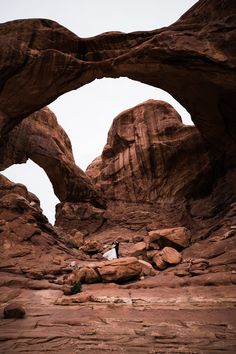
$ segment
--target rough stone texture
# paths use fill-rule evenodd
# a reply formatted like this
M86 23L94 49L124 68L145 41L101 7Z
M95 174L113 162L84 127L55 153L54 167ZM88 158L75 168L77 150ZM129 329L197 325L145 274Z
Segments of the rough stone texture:
M5 307L4 310L4 318L23 318L25 317L25 309L19 304L15 303L11 303Z
M106 220L105 214L105 210L94 206L89 203L74 203L67 202L63 203L57 204L56 209L56 220L55 225L62 228L64 230L69 232L75 229L81 231L85 233L92 233L99 230L102 226Z
M108 261L105 261L98 264L96 264L96 268L104 282L124 282L133 279L137 279L140 275L142 271L142 267L137 258L133 257L125 257L127 258L116 259Z
M161 101L150 100L123 112L115 118L108 134L108 139L101 156L97 159L87 168L86 172L103 192L108 200L122 200L128 202L152 202L168 198L173 200L177 198L199 194L197 190L200 186L196 185L203 175L207 184L210 170L209 160L201 139L195 127L183 125L179 115L172 106L165 102Z
M79 282L83 283L88 284L96 283L101 281L101 278L94 268L90 267L84 267L74 272L68 277L67 282L68 283L73 284L73 282Z
M235 124L232 113L235 109L235 44L235 1L218 0L201 0L175 23L169 27L148 32L138 32L127 34L112 32L87 39L81 39L55 22L40 19L22 20L1 24L0 31L2 56L1 67L0 125L3 144L7 137L7 133L21 120L36 110L43 107L64 92L77 88L97 78L106 76L113 77L124 76L162 88L169 92L187 108L203 139L205 148L209 153L211 172L196 179L190 191L197 194L191 204L186 206L190 217L195 217L202 228L207 215L213 218L223 210L227 212L230 206L235 200ZM210 191L213 192L208 200L203 200ZM204 225L208 231L212 225ZM168 191L168 187L164 186L163 190Z
M133 257L137 257L141 256L145 253L146 247L146 243L144 242L137 242L139 243L134 243L136 244L131 245L127 251L127 256Z
M44 108L29 116L9 133L1 145L0 166L0 170L3 170L15 163L24 163L29 158L45 170L53 186L54 191L61 202L65 201L72 202L90 202L97 206L103 206L105 205L101 197L86 174L75 164L70 141L66 133L58 123L54 114L48 108Z
M236 312L234 300L234 290L227 287L208 287L207 293L203 287L192 287L178 289L160 288L143 290L139 289L123 289L106 284L88 285L89 289L73 296L67 297L62 296L60 291L51 290L32 291L22 290L17 300L27 307L27 317L19 322L0 318L0 352L6 354L21 352L28 352L32 353L49 352L62 354L80 352L87 354L93 354L101 352L124 353L163 353L167 354L180 353L202 353L206 354L227 353L233 354L235 350Z
M98 240L108 244L117 239L121 240L121 254L136 236L142 241L149 231L180 226L190 229L192 236L190 247L183 250L181 263L140 279L144 268L137 259L119 266L116 259L112 266L96 260L96 269L104 273L104 281L126 281L123 285L102 283L83 285L83 294L73 296L63 303L74 307L59 307L65 275L72 272L76 263L80 268L95 260L76 249L67 249L64 240L65 233L59 227L53 228L41 212L37 198L20 185L15 185L0 176L0 225L1 243L0 262L1 310L15 298L27 306L27 316L20 327L12 320L1 322L0 351L4 353L45 351L68 353L75 351L92 354L101 351L140 353L147 352L202 352L206 353L235 352L235 332L236 236L231 227L236 225L235 143L236 127L234 118L235 104L235 0L201 0L172 26L155 31L126 34L112 32L88 39L81 39L59 25L49 20L21 20L0 25L1 58L0 69L0 111L1 147L7 144L8 134L21 120L53 100L61 94L104 76L115 77L124 76L165 89L187 108L199 132L193 127L184 127L170 107L171 123L166 116L158 129L159 147L155 154L166 156L169 144L175 160L157 159L172 172L167 184L149 194L146 201L125 190L121 191L129 200L109 200L107 211L88 211L89 215L99 215L100 220L92 235L85 231L90 223L88 218L81 223L81 216L92 206L88 190L84 195L90 199L82 206L69 202L68 209L75 208L75 212L68 212L74 225L70 228L69 218L63 218L70 235L80 227L91 241ZM178 142L186 144L186 151L176 167L176 157L173 150L178 148ZM151 169L146 173L156 183L162 181L149 173L159 171L145 158L145 166ZM207 173L201 164L200 170L196 168L197 161L189 161L190 154L206 161ZM123 148L129 150L131 131L125 138ZM195 173L203 172L194 179L186 168L188 163ZM154 123L154 110L150 108L146 119ZM161 251L149 252L148 257L153 258ZM181 180L183 171L187 171L187 181ZM187 143L187 131L191 132L189 139L194 141ZM90 279L92 274L85 272L84 277ZM148 132L154 131L148 123ZM101 158L96 167L104 162ZM129 157L124 152L124 161ZM176 199L169 198L172 192ZM170 252L165 252L166 260Z
M97 241L89 241L89 240L80 248L86 253L91 254L95 254L99 252L100 250L101 252L102 247L101 243Z
M152 256L152 260L156 266L159 270L163 270L167 268L168 266L167 262L165 262L160 252L154 252Z
M189 246L190 241L191 237L190 231L187 228L183 227L177 227L179 228L175 228L156 230L150 231L145 241L149 244L155 242L157 242L160 247L163 248L166 246L169 246L174 248L178 250L181 250Z
M182 259L182 257L180 253L173 248L169 247L164 247L163 250L159 251L157 251L153 254L153 258L152 259L158 269L162 270L166 268L170 265L176 265L180 263Z
M6 285L24 287L38 286L43 288L51 286L47 281L56 279L55 274L64 274L71 271L68 267L69 263L66 259L78 255L80 251L73 251L67 247L59 232L48 222L47 218L43 215L38 198L33 194L27 191L26 187L21 184L15 184L11 182L5 177L0 174L0 265L1 277L0 286ZM31 284L30 279L41 281L41 285Z
M161 255L164 261L169 264L172 265L176 265L180 263L182 259L182 257L180 253L174 249L170 247L164 247L162 251L161 250Z
M139 262L141 265L142 269L141 276L152 276L156 275L156 271L155 270L150 263L143 260L139 260Z

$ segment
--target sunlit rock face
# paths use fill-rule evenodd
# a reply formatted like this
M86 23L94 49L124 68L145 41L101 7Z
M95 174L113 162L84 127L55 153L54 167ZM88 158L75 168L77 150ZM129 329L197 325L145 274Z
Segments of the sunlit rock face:
M45 170L53 186L55 193L60 201L77 202L77 201L90 202L98 206L105 205L100 195L95 189L91 181L79 167L75 163L72 151L71 143L67 135L63 129L58 123L55 115L47 108L43 108L26 118L11 131L5 138L1 146L0 165L0 169L2 170L16 163L25 163L29 157L32 160Z
M200 187L196 184L204 174L206 182L210 174L210 169L209 159L201 138L195 126L186 126L182 123L181 118L172 106L165 102L161 101L150 100L123 112L115 118L108 134L108 139L101 156L94 161L88 168L86 172L102 191L108 200L121 200L131 202L154 202L163 199L175 199L195 195Z

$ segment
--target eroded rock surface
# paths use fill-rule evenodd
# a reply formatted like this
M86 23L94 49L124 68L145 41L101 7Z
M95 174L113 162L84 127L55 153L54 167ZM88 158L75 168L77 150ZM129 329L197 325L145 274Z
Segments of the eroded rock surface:
M132 79L162 88L169 92L187 108L211 153L212 164L220 160L222 171L235 164L235 140L236 128L232 113L235 111L235 67L236 63L235 36L235 0L215 0L200 0L175 23L167 28L150 31L126 34L115 32L106 33L92 38L82 39L53 21L42 19L19 20L1 24L0 32L1 40L1 93L0 100L1 114L0 119L1 135L5 134L24 117L41 108L65 92L82 86L97 78L126 76Z
M113 127L116 134L110 133L108 145L89 173L109 198L107 211L95 210L98 199L86 177L73 165L69 141L62 131L58 135L46 136L42 120L39 129L43 144L33 144L31 138L24 140L32 150L32 158L47 171L62 202L58 207L57 227L52 227L42 214L38 199L21 185L15 185L0 175L0 264L1 278L0 310L15 299L25 307L27 315L19 329L16 321L1 319L0 352L9 353L15 350L37 352L42 349L64 353L82 350L90 354L100 351L136 353L150 352L203 352L211 354L222 351L235 352L235 306L236 262L235 143L236 127L234 118L235 104L235 2L231 0L201 0L172 26L158 30L125 34L113 32L87 39L81 39L55 22L39 19L14 21L0 25L1 77L0 113L1 147L8 144L2 163L5 167L29 156L21 153L23 146L17 144L18 150L9 150L10 134L21 130L19 122L63 93L81 86L97 78L123 76L166 89L190 111L197 128L183 126L178 115L167 105L148 102L120 115ZM144 244L149 232L179 227L188 229L191 234L191 245L178 252L154 241L151 250ZM115 240L119 240L121 257L133 252L142 260L124 261L122 267L101 261L101 248L89 254L84 247L98 242L106 248ZM81 294L64 299L61 293L67 277L77 266L82 270L77 279L85 281ZM57 165L56 171L66 176L60 190L51 164ZM125 284L106 284L116 278L119 283L123 275L127 275ZM54 146L54 156L45 151L47 145ZM88 231L90 216L94 217L94 229ZM134 183L133 171L143 183ZM82 199L82 210L78 202L77 193ZM28 119L37 121L37 112ZM141 275L142 279L135 282L135 277ZM84 196L78 188L84 186ZM155 126L157 112L160 120ZM90 284L103 279L104 283ZM114 183L114 191L108 184ZM96 269L87 264L96 264ZM57 305L71 305L65 308Z
M108 134L107 143L104 148L101 157L97 158L87 169L86 172L102 191L108 200L132 202L153 202L164 199L176 200L178 198L190 197L201 192L196 190L204 186L197 186L203 175L206 185L209 180L211 171L209 159L199 134L194 126L187 126L182 123L181 118L172 106L165 102L151 100L123 112L115 118Z
M61 202L89 202L98 206L104 206L105 203L98 191L96 191L91 181L79 167L75 163L72 151L71 143L67 135L63 129L58 123L55 115L47 108L43 108L28 117L11 131L4 140L1 146L0 165L0 170L3 170L15 163L23 163L30 159L44 169L52 184L55 193Z

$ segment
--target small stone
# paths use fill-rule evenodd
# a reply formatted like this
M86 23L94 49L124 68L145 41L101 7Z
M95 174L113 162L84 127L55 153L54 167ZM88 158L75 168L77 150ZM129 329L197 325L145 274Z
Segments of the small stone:
M11 318L24 318L25 316L25 310L21 305L16 303L14 303L7 305L4 309L4 318L8 319Z

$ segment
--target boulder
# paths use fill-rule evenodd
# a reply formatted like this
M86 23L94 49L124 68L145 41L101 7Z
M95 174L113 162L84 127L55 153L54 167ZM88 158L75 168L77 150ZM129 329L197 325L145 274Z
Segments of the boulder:
M161 252L162 259L167 263L171 265L176 265L180 263L182 259L182 257L180 253L173 248L169 247L165 247Z
M154 254L152 259L154 263L159 270L163 270L167 268L168 265L166 261L164 261L162 256L161 252L155 252L155 254Z
M100 242L98 241L89 241L91 240L87 241L81 248L80 246L80 250L81 250L86 253L90 255L98 253L102 250L102 246Z
M160 251L156 251L153 255L153 257L152 259L158 269L163 270L169 266L167 265L176 265L180 263L182 259L182 257L180 253L173 248L169 247L165 247L164 249Z
M144 242L139 242L135 244L130 247L129 248L127 252L127 256L132 257L137 257L142 256L146 249L146 243Z
M176 228L172 228L149 231L147 239L148 244L155 243L156 243L162 248L163 248L167 246L174 248L178 250L181 250L189 246L190 241L191 237L190 231L185 227L174 227Z
M141 274L142 270L142 267L137 258L133 257L124 257L126 258L121 258L103 262L99 263L96 264L96 268L99 273L101 277L103 282L125 282L130 280L139 278Z
M141 265L142 269L141 276L152 276L156 275L156 272L152 265L150 263L143 260L139 260L139 262Z
M152 260L155 255L159 253L160 252L156 252L158 251L153 249L152 250L148 250L146 254L148 259L148 260Z
M71 274L67 279L67 283L72 284L75 282L78 282L88 284L96 283L101 281L101 279L99 275L94 268L90 267L83 267L76 271Z
M16 318L16 319L20 318L24 318L25 316L25 309L20 304L14 303L12 303L8 305L4 308L4 318L8 319L11 318Z

